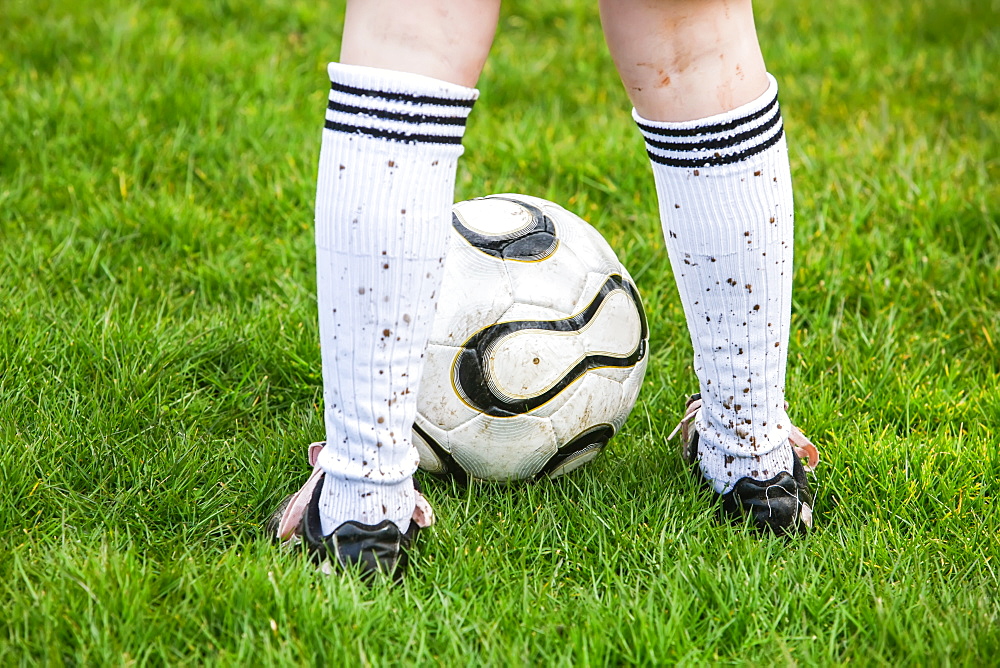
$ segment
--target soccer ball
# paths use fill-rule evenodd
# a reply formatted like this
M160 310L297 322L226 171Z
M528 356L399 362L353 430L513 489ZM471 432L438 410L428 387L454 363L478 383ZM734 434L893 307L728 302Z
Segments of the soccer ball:
M559 476L593 459L624 423L635 402L643 380L648 356L648 327L635 284L604 238L585 221L553 202L518 194L501 194L459 202L453 206L453 224L442 287L426 357L413 436L423 469L461 479L510 480Z

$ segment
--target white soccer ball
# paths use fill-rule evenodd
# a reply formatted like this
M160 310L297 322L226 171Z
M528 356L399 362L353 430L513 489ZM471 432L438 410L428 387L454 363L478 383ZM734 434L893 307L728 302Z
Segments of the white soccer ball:
M604 238L585 221L553 202L518 194L502 194L459 202L453 206L453 224L443 282L421 384L413 434L422 469L463 479L511 480L561 475L593 459L625 422L641 388L648 357L648 327L635 284Z

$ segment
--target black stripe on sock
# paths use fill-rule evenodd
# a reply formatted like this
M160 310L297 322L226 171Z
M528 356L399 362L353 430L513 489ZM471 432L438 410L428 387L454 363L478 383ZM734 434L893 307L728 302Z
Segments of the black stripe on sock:
M693 143L685 143L658 141L647 136L645 139L648 146L663 150L686 152L693 152L716 149L735 148L747 141L765 135L777 125L781 123L780 113L776 113L772 118L763 125L735 135Z
M331 81L331 90L363 97L371 97L394 101L442 106L472 108L475 102L474 98L467 100L432 96L425 96L406 93L389 92L373 90L351 86Z
M776 144L783 135L783 127L776 134L761 144L750 147L741 152L725 155L716 154L716 156L695 158L672 158L658 155L647 149L647 153L652 161L661 164L674 167L706 167L730 164L745 160L770 148Z
M458 125L462 126L466 125L466 117L442 116L423 114L412 114L401 112L393 112L349 105L329 100L327 109L331 111L368 116L391 121L400 121L415 124Z
M693 128L679 128L675 129L655 127L642 123L636 123L644 133L665 137L691 137L728 131L744 124L752 122L766 115L777 103L777 95L764 108L740 118L718 124Z
M376 128L365 128L326 120L325 125L326 129L347 134L360 134L382 139L407 143L450 144L461 144L462 136L447 136L409 133L389 131Z

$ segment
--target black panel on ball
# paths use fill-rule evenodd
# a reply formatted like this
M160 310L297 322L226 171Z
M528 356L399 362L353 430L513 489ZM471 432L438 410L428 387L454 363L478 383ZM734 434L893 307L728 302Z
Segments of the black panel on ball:
M628 368L635 365L647 355L648 326L637 290L633 284L617 274L609 276L592 301L579 314L559 320L530 320L501 322L482 329L467 340L456 357L453 368L453 379L456 389L466 403L488 415L496 417L508 417L526 413L548 402L589 370L602 367ZM615 291L623 291L631 298L639 315L641 332L637 347L625 356L589 355L581 360L547 391L532 397L516 400L498 395L487 381L484 362L493 347L502 339L514 333L531 329L560 332L575 332L581 330L596 316L606 298Z
M536 475L536 479L548 476L567 460L584 450L599 449L603 448L613 436L615 431L611 424L600 424L585 431L572 439L560 448L557 452L546 464L540 472Z
M482 198L508 201L517 204L530 213L532 218L531 223L521 229L508 234L497 236L484 235L469 228L458 214L453 212L452 225L470 245L484 253L500 259L520 261L539 261L550 257L558 247L555 225L551 218L538 207L516 199L497 196Z
M438 458L446 471L442 473L431 473L440 477L451 477L459 483L464 485L468 483L469 479L468 472L463 469L457 462L452 455L448 452L422 428L417 423L413 423L413 429L422 439L434 453Z

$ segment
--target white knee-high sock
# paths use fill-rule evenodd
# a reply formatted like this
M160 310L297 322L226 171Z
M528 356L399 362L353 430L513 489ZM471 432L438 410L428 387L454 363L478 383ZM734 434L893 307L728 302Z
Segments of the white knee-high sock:
M700 468L719 494L727 492L743 476L763 481L791 468L794 456L788 441L790 424L784 408L785 373L791 302L793 205L789 167L775 80L768 74L769 87L761 97L730 112L695 121L679 123L651 122L633 114L644 136L653 169L664 236L689 327L703 404L695 424L700 436Z
M415 506L412 476L419 458L410 438L426 347L441 281L451 217L456 167L467 117L478 94L476 90L418 75L332 63L329 72L332 84L321 146L316 205L317 278L327 444L318 461L325 472L320 508L323 530L327 535L348 519L371 525L388 518L405 532Z

